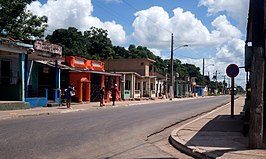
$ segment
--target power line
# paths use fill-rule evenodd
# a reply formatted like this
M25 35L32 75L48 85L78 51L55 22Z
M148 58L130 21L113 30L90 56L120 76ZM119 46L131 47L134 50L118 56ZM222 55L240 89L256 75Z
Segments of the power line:
M127 23L129 22L128 18L124 16L122 15L124 14L119 13L115 10L113 9L109 9L111 8L107 7L100 2L99 0L96 0L94 1L96 5L106 11L111 14L115 17Z
M122 1L135 11L139 12L137 11L140 11L131 4L125 0L122 0ZM171 31L167 29L162 27L158 27L157 25L154 26L157 27L157 28L162 29L166 31L171 34L173 33ZM145 17L150 21L155 24L157 23L145 15L142 15Z

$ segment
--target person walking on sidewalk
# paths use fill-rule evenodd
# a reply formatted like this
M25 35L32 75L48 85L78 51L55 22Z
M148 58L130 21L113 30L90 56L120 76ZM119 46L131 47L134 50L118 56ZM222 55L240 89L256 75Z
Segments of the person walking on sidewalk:
M104 106L104 97L105 91L105 87L102 87L99 92L100 103L100 107L103 106Z
M119 95L118 87L117 89L117 85L116 83L112 89L111 87L111 92L112 100L113 104L111 105L115 106L116 96L118 93Z
M70 84L66 90L65 91L66 104L67 108L70 108L71 102L72 95L73 97L75 95L75 91L73 85L74 84Z

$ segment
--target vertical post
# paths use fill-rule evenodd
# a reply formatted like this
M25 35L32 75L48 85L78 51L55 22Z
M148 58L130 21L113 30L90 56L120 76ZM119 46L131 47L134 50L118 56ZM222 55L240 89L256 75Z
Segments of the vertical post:
M204 69L205 65L204 67L205 63L204 58L203 59L203 75L202 88L202 96L204 96L205 82Z
M124 101L125 98L125 84L126 78L126 74L122 74L121 79L122 77L122 83L121 96ZM134 97L135 96L131 97L134 98ZM132 88L131 90L133 91Z
M134 94L135 88L134 89L135 83L135 74L132 74L131 79L131 87L130 92L131 90L130 94L130 97L133 98L134 98Z
M149 80L151 80L149 76L148 79L148 84L147 89L148 87L148 93L150 99L151 97L151 81Z
M20 97L22 101L25 101L25 76L24 71L25 73L24 67L25 69L24 65L25 59L25 55L26 54L23 53L19 54L19 78L21 81L20 85L21 83Z
M234 77L231 77L231 118L234 118Z
M140 97L143 97L144 88L143 84L144 86L143 79L141 79L140 88Z
M173 96L173 34L172 32L171 41L171 70L170 85L170 100L172 100Z
M178 80L176 80L175 83L176 92L175 96L178 97L179 95L178 82Z
M55 90L55 102L57 102L60 106L60 95L61 97L59 90L59 82L60 84L59 80L60 82L59 75L58 60L55 60L55 78L56 76L55 83L56 84L55 87L56 87Z
M264 94L264 76L265 70L264 49L260 47L256 47L254 48L254 52L253 63L251 73L251 97L250 114L249 143L249 147L252 148L262 148L263 144L263 110L264 100L263 102Z
M218 93L218 82L217 79L218 81L217 73L217 69L216 71L216 96Z
M25 71L24 74L25 72L25 80L24 78L25 86L25 98L28 98L28 82L27 84L28 78L28 53L25 54L25 60L24 65L25 69L24 67Z
M184 82L184 97L186 97L186 90L187 92L186 87L186 82Z
M226 82L225 83L225 78L226 76L224 74L223 78L224 76L223 87L223 94L226 94L225 84Z
M251 20L252 25L251 30L252 28L252 40L253 58L251 72L251 100L250 113L249 146L251 148L262 148L263 144L263 120L264 94L265 62L264 57L265 59L265 30L264 32L265 25L264 21L265 13L265 4L264 0L250 0L250 14L252 21Z
M105 76L103 73L101 76L101 88L105 87ZM105 102L105 94L107 93L105 93L103 98ZM87 95L89 93L86 93L86 97ZM87 83L86 86L87 87ZM87 90L87 88L85 89ZM105 89L106 89L107 88L105 88ZM86 91L86 92L87 92L88 91Z
M166 76L165 89L165 97L168 98L168 76L166 71Z

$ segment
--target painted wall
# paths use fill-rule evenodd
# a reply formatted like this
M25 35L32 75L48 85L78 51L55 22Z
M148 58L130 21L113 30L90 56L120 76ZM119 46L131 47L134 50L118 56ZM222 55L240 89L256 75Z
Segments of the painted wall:
M113 60L109 60L105 61L105 69L106 71L119 72L119 71L121 72L125 71L130 72L136 72L140 74L142 76L149 76L150 74L149 69L149 65L153 63L146 59L118 59L120 60L115 59ZM127 66L125 67L120 67L122 66Z

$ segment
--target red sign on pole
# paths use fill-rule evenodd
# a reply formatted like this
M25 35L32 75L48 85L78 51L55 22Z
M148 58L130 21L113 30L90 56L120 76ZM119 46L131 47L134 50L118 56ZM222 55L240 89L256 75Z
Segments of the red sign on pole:
M239 67L235 64L231 64L226 68L226 72L229 77L236 77L239 73Z
M234 79L239 73L239 68L238 66L234 64L230 64L226 69L226 73L230 78L231 76L231 118L234 118Z

